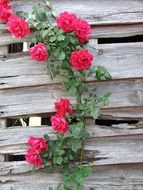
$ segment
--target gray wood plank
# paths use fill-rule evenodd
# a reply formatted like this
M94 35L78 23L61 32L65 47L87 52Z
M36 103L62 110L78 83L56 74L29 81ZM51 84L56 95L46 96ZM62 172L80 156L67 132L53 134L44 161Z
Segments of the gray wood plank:
M52 0L53 8L59 12L67 11L77 13L81 18L85 18L92 24L107 24L128 23L142 23L143 21L143 2L141 1L132 0L132 1L128 0L124 1L125 0L117 0L119 1L113 0L108 0L110 1L102 0L103 1L97 0L87 0L89 1L83 0L76 0L70 1L64 0L55 1L57 0ZM28 11L32 5L32 4L36 4L40 0L31 1L33 0L23 0L15 1L17 0L12 0L12 2L13 6L14 4L15 10L24 10Z
M139 35L142 35L143 33L143 24L126 24L122 25L121 24L117 25L103 25L93 26L92 29L92 34L90 36L91 39L96 38L112 38L127 37ZM24 42L28 41L28 38L23 39L13 38L11 34L9 33L3 33L1 34L0 35L0 46L1 46L14 43L20 42ZM2 27L1 25L0 31L2 31ZM3 24L3 31L5 27Z
M91 134L91 138L86 142L85 149L85 160L90 160L95 166L100 165L122 164L137 163L143 163L143 149L142 145L143 141L143 133L142 124L136 125L138 126L125 124L123 125L117 125L109 127L101 126L88 126L88 130ZM0 130L1 137L0 138L0 154L4 154L21 155L25 154L28 147L26 143L29 135L40 136L46 132L50 135L53 140L55 140L55 137L52 132L51 128L44 127L40 129L35 127L25 128L18 128L14 127L7 130L2 131ZM7 168L2 162L0 171L4 172L3 166ZM30 167L24 169L27 171Z
M0 129L2 132L5 127L6 129L6 119L0 119ZM0 162L3 162L5 160L5 156L1 154L0 155Z
M94 56L95 54L94 64L97 65L103 66L108 69L114 79L143 78L143 71L142 67L143 53L142 55L143 47L143 43L137 43L115 44L95 44L95 40L91 40L90 44L98 50L93 52ZM55 79L53 82L47 74L47 63L37 63L31 59L31 57L26 54L20 54L14 54L10 55L5 58L0 57L0 89L11 88L26 86L49 84L56 83L60 81L59 79ZM103 53L98 54L99 50ZM87 80L93 80L92 78Z
M58 99L62 97L65 97L70 99L72 104L75 105L76 100L68 95L68 94L64 92L63 87L58 84L56 85L57 84L53 85L31 87L19 88L3 90L0 91L0 117L17 116L21 115L49 113L54 111L54 102ZM134 109L134 107L142 107L143 105L142 88L143 90L143 80L141 79L137 79L135 80L115 81L101 82L100 85L97 83L93 83L93 82L88 86L95 87L96 85L99 92L100 93L112 92L112 95L110 99L110 103L108 105L104 106L103 110L105 109L126 108L128 107Z
M85 189L88 190L94 189L99 190L129 190L142 190L143 188L143 171L142 169L143 165L122 165L120 166L96 167L94 173L86 180L85 185ZM35 173L31 173L14 175L0 176L0 190L36 190L47 190L49 186L54 187L61 181L61 174L57 173L50 174L46 174L42 172L37 172Z
M4 130L0 129L0 147L7 146L15 145L20 144L24 144L26 143L28 138L29 138L29 135L38 137L42 136L46 133L53 139L55 139L55 135L53 133L51 126L39 126L33 127L35 126L25 127L21 127L15 126L17 127L10 127ZM125 123L123 124L121 124L109 126L91 125L87 125L87 129L89 132L91 136L91 138L113 137L119 137L131 135L142 135L143 133L143 123L131 124L130 125Z

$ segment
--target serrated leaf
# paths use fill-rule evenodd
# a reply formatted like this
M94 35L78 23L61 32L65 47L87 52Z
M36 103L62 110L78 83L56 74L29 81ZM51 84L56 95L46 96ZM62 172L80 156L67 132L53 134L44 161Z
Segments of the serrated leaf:
M90 115L95 119L97 119L98 118L100 113L100 109L98 108L94 108L90 111Z
M64 60L66 56L64 51L61 51L58 57L59 60L63 61Z
M71 143L71 147L72 151L77 152L77 150L81 148L82 141L80 139L76 139Z
M56 11L52 11L51 13L54 18L57 18L58 14Z
M53 8L52 7L51 2L49 0L45 0L45 2L49 9Z
M50 37L49 41L52 42L56 41L57 37L56 39L56 36L51 36L53 37Z
M55 162L53 163L60 165L61 164L63 160L62 157L54 157L53 161Z
M58 35L57 40L59 41L63 41L65 38L65 36L63 35Z
M53 190L52 186L51 188L50 186L48 190Z

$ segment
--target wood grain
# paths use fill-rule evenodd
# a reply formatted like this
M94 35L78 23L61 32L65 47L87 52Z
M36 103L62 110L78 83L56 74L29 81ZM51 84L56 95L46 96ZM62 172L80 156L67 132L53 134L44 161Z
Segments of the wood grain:
M0 129L2 132L5 127L6 129L6 119L0 119ZM5 160L5 156L1 154L0 155L0 162L3 162Z
M143 186L143 173L142 169L143 165L139 164L141 165L126 165L114 166L96 167L96 168L95 172L91 175L85 183L85 189L88 190L94 189L99 190L105 190L103 189L110 190L133 190L142 190ZM32 172L34 173L29 173L20 175L20 174L16 175L12 175L0 176L0 190L31 190L39 190L37 189L43 190L47 190L50 186L55 188L59 183L61 180L61 174L57 173L50 174L46 174L42 172L35 172L37 173Z
M90 35L90 39L101 38L113 38L128 37L132 36L141 35L143 34L143 24L122 24L124 25L118 24L120 25L103 25L93 26L92 29L92 34ZM23 39L13 38L11 34L3 32L4 33L0 34L0 46L11 44L19 42L27 42L28 40L28 38ZM0 25L0 31L6 31L5 25Z
M142 145L143 141L143 124L131 125L124 124L120 125L114 125L110 127L102 126L87 126L88 132L89 130L91 134L91 138L86 142L85 149L85 160L90 159L93 163L93 165L105 165L118 164L125 163L123 164L132 163L143 163L143 149ZM26 143L29 137L29 135L41 137L44 133L48 133L51 138L55 141L55 137L50 127L31 127L25 128L19 127L15 127L3 130L0 130L1 137L0 138L0 154L5 154L24 155L28 147ZM1 167L5 166L2 163ZM0 169L0 170L5 171L1 169Z
M57 0L52 0L53 8L59 13L65 11L73 12L75 13L82 18L86 18L91 24L116 24L121 23L142 23L143 21L143 2L141 1L132 0L132 1L128 0L124 1L124 0L115 1L117 0L109 0L108 2L105 0L99 1L101 0L87 0L89 1L83 0L76 0L70 1L64 0L55 1ZM29 11L33 4L39 3L39 0L31 1L33 0L23 0L15 1L17 0L12 0L12 3L15 8L15 10L20 10Z
M50 86L51 85L41 86L31 87L19 88L3 90L0 91L0 118L12 116L40 114L48 113L53 112L55 111L54 106L54 102L60 98L65 97L70 99L72 104L75 105L76 100L68 95L68 94L64 92L63 87L58 84L56 85L57 84ZM139 107L143 106L143 100L142 93L143 85L143 81L142 79L138 79L136 80L129 80L119 82L118 80L116 81L111 81L101 82L100 85L97 83L92 83L88 86L95 87L96 85L99 92L99 93L103 93L112 92L112 95L110 99L110 103L108 105L104 106L103 110L106 109L125 108L123 107L130 108Z
M97 45L94 40L91 40L90 44L97 48L97 51L92 53L95 55L94 64L97 65L103 66L108 69L114 79L120 79L139 78L143 78L143 71L142 67L143 53L142 55L143 47L143 43L113 44L101 44ZM12 54L4 58L0 57L0 89L20 87L26 86L30 86L50 84L56 83L60 81L59 79L55 79L53 82L47 74L47 63L37 63L31 59L31 57L26 54L20 54ZM99 55L98 52L103 52ZM92 80L94 79L89 79Z

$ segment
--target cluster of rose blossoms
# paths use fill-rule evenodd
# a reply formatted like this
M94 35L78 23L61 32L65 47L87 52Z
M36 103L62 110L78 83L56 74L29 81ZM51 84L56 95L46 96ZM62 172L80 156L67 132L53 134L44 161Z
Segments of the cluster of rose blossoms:
M62 12L57 19L57 27L67 33L73 32L75 36L81 44L87 42L88 40L88 36L91 32L91 30L90 26L87 22L86 20L77 18L75 14L70 13L66 12ZM8 30L14 37L19 38L23 38L30 34L30 29L27 22L22 18L18 17L17 15L13 13L13 10L9 3L9 0L1 0L0 3L0 21L7 24ZM87 51L89 50L82 49L74 51L73 51L70 56L70 65L76 70L82 71L83 70L89 68L92 64L93 56ZM29 49L29 51L33 59L39 62L48 60L49 54L46 49L46 47L44 43L39 42Z
M30 34L30 30L27 22L23 19L19 17L15 14L13 13L13 9L11 5L10 7L9 0L0 0L0 21L7 24L8 31L15 37L18 38L23 38L29 34Z
M62 30L66 33L73 33L78 40L80 44L84 44L89 40L88 36L91 32L90 26L86 20L80 19L74 14L66 12L62 12L58 17L56 21L57 21L57 27ZM7 24L8 31L16 38L23 38L30 34L30 29L28 23L22 18L13 13L13 10L9 3L9 0L0 0L0 21ZM68 99L62 99L55 103L55 108L57 112L55 115L51 117L51 123L53 130L60 134L64 135L68 131L69 127L66 117L67 115L71 115L73 111L71 107ZM30 137L28 143L30 147L25 156L27 162L36 167L40 167L42 164L42 160L39 154L45 151L48 151L48 142L43 138L34 137ZM80 50L76 50L71 53L69 59L69 63L74 69L78 71L82 71L89 68L92 64L93 56L87 51L89 50L81 49ZM39 62L46 61L48 60L49 54L44 43L39 42L29 49L30 54L33 59Z
M54 116L51 117L51 123L53 130L60 134L64 134L68 131L69 127L67 120L66 122L66 117L67 115L71 115L73 111L71 105L70 106L70 101L67 99L61 99L57 102L55 102L55 108L57 112ZM28 141L30 148L25 156L27 162L36 167L40 167L42 164L42 160L40 156L40 153L42 153L46 151L48 151L48 142L43 138L34 137L30 137Z
M89 24L88 24L86 20L77 18L75 14L70 13L66 12L62 12L57 19L57 24L58 28L62 30L66 33L68 33L73 32L75 36L81 44L86 42L90 39L88 39L88 35L91 33L91 29ZM70 65L76 70L82 71L88 68L92 65L93 56L87 51L89 50L81 49L79 50L73 51L70 56ZM49 55L44 44L39 42L39 43L29 49L29 51L33 59L37 61L45 61L48 59Z

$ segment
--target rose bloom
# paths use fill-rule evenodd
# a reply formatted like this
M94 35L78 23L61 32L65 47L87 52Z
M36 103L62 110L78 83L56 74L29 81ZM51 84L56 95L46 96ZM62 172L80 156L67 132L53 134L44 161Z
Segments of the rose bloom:
M75 29L74 33L75 35L78 39L80 43L83 43L88 41L89 39L88 40L88 35L92 33L90 26L86 20L84 20L78 19L75 24Z
M11 32L13 36L17 37L18 38L23 38L29 34L30 32L30 30L27 22L23 19L14 14L13 14L9 17L7 25L8 27L9 32Z
M1 21L5 23L7 22L9 17L11 16L12 12L12 7L8 5L1 5L0 3L0 21Z
M29 49L29 51L33 59L40 62L41 61L46 61L48 59L49 55L44 44L43 43L39 43L35 45Z
M75 23L77 19L76 15L71 13L66 12L62 12L64 13L61 13L57 19L57 24L59 28L66 32L73 32L75 27Z
M56 131L60 133L61 134L65 134L67 132L68 128L68 124L66 120L64 118L57 115L53 116L52 115L51 120L52 128Z
M7 5L9 2L9 0L0 0L0 5Z
M80 71L84 70L88 68L92 65L93 55L92 55L87 51L89 50L80 49L82 50L75 51L71 53L70 58L70 64L73 68L74 67L75 70L79 70Z
M30 137L28 141L28 143L32 148L33 150L34 148L35 152L40 153L46 150L48 150L48 146L45 139L44 138Z
M68 114L72 114L72 109L70 105L70 101L67 99L61 99L57 102L55 102L55 108L57 111L57 115L61 116L62 117L66 116L67 112Z
M36 150L30 149L27 151L27 154L25 156L26 161L30 164L38 168L42 165L42 160L39 155L34 151Z

